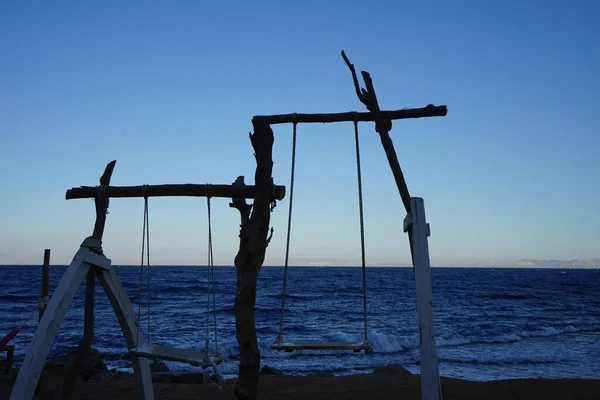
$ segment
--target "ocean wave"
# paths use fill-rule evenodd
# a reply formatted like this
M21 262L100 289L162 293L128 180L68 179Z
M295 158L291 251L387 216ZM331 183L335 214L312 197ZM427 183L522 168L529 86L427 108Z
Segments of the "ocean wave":
M524 330L512 333L507 333L499 335L486 337L462 337L443 339L437 339L436 344L440 347L447 347L464 345L483 344L498 344L515 342L530 338L555 336L567 333L579 333L600 331L600 326L590 326L578 327L571 325L564 327L541 326L531 330Z
M299 300L305 300L310 301L319 298L323 297L323 295L322 294L312 293L292 294L294 293L290 294L286 294L286 299ZM281 295L277 294L274 294L273 297L281 298Z
M489 295L485 295L479 296L479 298L483 298L495 300L521 300L534 299L538 297L533 295L527 294L491 294Z
M368 334L368 338L373 345L373 349L375 353L395 353L404 351L415 347L417 343L417 337L412 341L400 336L391 334L386 334L371 330ZM364 339L364 333L348 333L340 331L326 333L324 336L313 340L319 341L344 342L362 342ZM271 341L267 340L259 341L259 346L262 354L273 355L280 352L270 349L276 337L275 335ZM341 353L337 349L330 351L299 351L294 353L298 355L312 354L313 355L317 354L328 355Z
M32 295L30 294L25 293L23 294L4 294L0 295L0 301L8 301L15 302L13 301L25 302L32 299Z
M463 358L443 357L439 357L440 363L466 364L479 365L511 365L526 364L533 365L540 364L538 365L558 363L568 361L567 359L560 359L548 357L549 358L522 358L520 357L500 359L485 359Z
M368 336L371 341L373 342L374 352L393 353L404 351L410 349L415 348L417 344L417 340L416 338L412 341L408 339L397 335L385 334L380 333L376 331L372 331Z
M188 284L190 285L172 286L161 287L156 290L158 295L173 294L180 294L185 296L189 296L190 292L196 295L206 295L207 291L207 286L199 284ZM227 294L232 291L229 287L225 288L223 287L215 286L215 294ZM212 293L212 288L210 288L210 293Z

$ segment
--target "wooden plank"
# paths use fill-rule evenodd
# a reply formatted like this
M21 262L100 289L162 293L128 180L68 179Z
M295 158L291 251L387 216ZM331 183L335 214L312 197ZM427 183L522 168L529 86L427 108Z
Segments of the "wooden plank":
M298 123L324 123L347 122L353 122L355 119L360 122L375 121L375 115L370 112L344 112L340 113L317 113L309 114L303 113L272 115L262 115L254 116L253 120L260 120L270 124L275 124L292 123L295 121ZM446 105L436 106L431 104L421 108L405 109L390 111L380 111L381 118L389 120L394 120L414 118L444 116L448 113Z
M139 329L131 303L123 286L115 271L111 268L101 270L97 277L99 282L105 291L110 302L114 310L121 327L128 349L134 348L138 346L138 329ZM135 355L131 356L137 391L137 398L141 400L150 400L154 398L151 374L148 360L144 358L140 358Z
M414 253L413 261L416 287L417 304L420 344L421 391L423 400L441 400L442 396L434 328L432 283L428 244L429 226L426 221L424 203L423 199L412 197L411 202L411 221L412 241Z
M26 356L21 366L11 394L10 400L21 400L32 399L39 378L48 355L61 324L74 297L82 281L89 269L89 264L82 262L89 252L88 248L80 248L62 277L53 295L50 300L47 308L39 322L29 346Z
M364 342L284 342L271 345L270 348L278 351L310 350L346 350L359 351L363 350L367 351L373 347L369 344Z
M197 197L206 197L208 196L218 198L242 198L253 199L255 196L255 186L251 185L243 186L229 185L187 184L167 184L163 185L153 185L139 186L108 186L104 188L105 194L109 198L143 198L144 196L151 197L176 197L180 196ZM66 199L96 198L97 190L95 187L83 186L67 190L66 195ZM285 186L273 185L272 195L274 200L282 200L285 195Z
M92 266L95 266L104 269L110 269L111 267L111 260L102 255L97 254L93 252L91 252L85 257L84 261Z
M166 360L186 363L195 366L199 366L205 368L211 365L211 361L215 363L215 365L219 365L222 361L221 357L217 356L209 356L207 361L206 353L204 351L200 351L188 349L182 349L174 348L158 345L143 345L129 350L130 353L141 357L150 358L156 358Z

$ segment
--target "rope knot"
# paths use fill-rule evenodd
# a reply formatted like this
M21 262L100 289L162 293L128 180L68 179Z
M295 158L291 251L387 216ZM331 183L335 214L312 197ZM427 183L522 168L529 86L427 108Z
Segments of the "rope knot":
M49 303L49 296L43 296L38 299L37 304L38 311L44 311L47 307Z

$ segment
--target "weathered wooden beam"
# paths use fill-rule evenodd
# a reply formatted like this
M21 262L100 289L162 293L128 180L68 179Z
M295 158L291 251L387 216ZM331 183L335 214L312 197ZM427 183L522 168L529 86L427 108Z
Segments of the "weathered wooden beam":
M424 202L422 198L411 198L411 209L404 221L404 231L411 232L411 246L414 250L413 262L416 287L417 309L419 329L420 356L421 396L422 400L441 400L442 396L434 325L432 282L428 241L430 234L430 227L426 220Z
M294 121L298 123L323 123L346 122L352 122L356 120L360 122L376 121L376 116L371 112L344 112L342 113L322 113L310 114L300 113L294 114L264 115L254 116L252 121L259 120L271 124L293 123ZM436 106L431 104L421 108L404 109L391 111L380 111L379 115L382 119L393 120L416 118L444 116L448 113L446 105Z
M97 278L100 284L103 288L112 306L120 326L127 345L128 350L140 346L137 333L139 328L131 302L124 287L115 270L111 268L98 270ZM134 373L137 396L137 400L150 400L154 399L154 394L150 369L149 366L149 360L130 353L131 362Z
M47 302L49 301L49 268L51 249L45 249L44 252L43 262L42 269L42 276L41 299L40 297L41 302L39 310L38 322L42 317L44 312L47 306Z
M205 368L209 367L213 362L216 366L222 363L222 358L218 355L209 355L204 351L200 351L196 350L175 348L158 345L146 345L148 344L142 346L130 349L129 348L129 353L140 357L186 363L193 366L197 366Z
M109 200L103 192L102 189L109 186L112 175L116 163L116 159L108 163L103 174L100 178L100 186L91 197L95 198L96 218L95 224L92 236L100 240L101 242L105 226L107 210L109 205Z
M397 156L393 143L389 135L390 126L386 124L381 112L371 78L369 72L362 71L363 79L365 83L367 96L367 106L375 117L376 131L379 133L381 142L385 152L404 206L407 213L410 212L410 194L401 168Z
M271 187L273 182L272 173L273 166L272 149L274 138L273 132L268 123L259 120L253 122L254 133L249 136L254 150L257 165L255 173L256 195L250 215L250 208L234 196L231 206L238 209L241 215L240 246L234 262L237 271L236 292L234 303L234 310L236 325L236 336L240 349L240 355L238 367L238 377L234 389L234 394L237 400L257 400L260 364L260 352L257 340L255 322L255 306L258 275L265 258L266 249L270 241L269 230L272 201ZM243 186L243 180L237 179L237 185Z
M128 186L107 186L104 190L104 195L108 198L167 197L187 196L192 197L205 197L232 198L244 198L251 199L255 197L255 186L251 185L246 186L232 185L182 184L166 184L164 185ZM97 191L95 187L83 186L67 190L66 195L66 199L95 198ZM282 200L285 195L285 186L273 185L273 200Z
M38 317L38 322L40 321L47 307L49 300L49 268L51 249L44 249L44 255L42 269L42 279L41 296L39 300ZM42 380L43 376L43 369L40 375L35 392L36 395L41 389Z
M33 399L38 380L51 349L55 338L77 291L86 275L90 265L82 261L89 252L88 248L80 248L55 289L47 308L37 326L26 355L19 370L11 395L10 400Z
M63 380L63 387L62 400L70 400L72 397L73 386L79 374L81 368L84 363L93 340L95 319L94 314L94 301L96 273L95 267L89 269L86 279L86 283L84 317L84 328L83 337L81 341L73 363L67 371ZM97 239L101 246L102 239L106 222L106 217L109 204L109 197L106 195L105 188L109 186L113 171L116 164L116 159L107 164L104 172L99 179L100 186L94 189L94 195L92 196L95 200L96 218L92 237ZM103 255L101 247L91 249L89 250Z

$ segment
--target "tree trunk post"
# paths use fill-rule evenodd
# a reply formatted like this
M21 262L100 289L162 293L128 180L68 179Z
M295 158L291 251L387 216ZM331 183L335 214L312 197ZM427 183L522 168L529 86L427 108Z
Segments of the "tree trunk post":
M239 251L235 258L235 264L237 272L236 293L234 308L236 323L236 337L240 347L240 361L238 367L238 377L234 390L234 394L238 400L257 400L260 365L260 354L257 341L255 323L255 308L257 281L260 269L264 261L266 250L270 240L269 233L271 206L274 200L272 185L272 173L273 163L272 159L273 133L268 123L258 120L253 120L254 133L249 135L255 154L257 165L255 175L255 191L254 202L252 206L248 205L244 199L233 199L230 206L239 210L241 218L240 241ZM244 185L243 177L239 177L235 184Z

